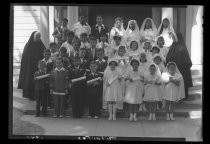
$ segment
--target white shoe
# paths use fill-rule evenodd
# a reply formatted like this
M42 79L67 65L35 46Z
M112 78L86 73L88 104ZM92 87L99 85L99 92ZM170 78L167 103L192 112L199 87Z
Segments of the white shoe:
M175 120L173 116L173 113L170 113L170 118L171 120Z
M143 111L142 105L141 103L139 110L139 111Z
M154 112L153 115L153 120L156 120L156 117Z
M150 113L148 120L152 120L152 113Z
M136 116L136 113L134 113L134 121L137 121L138 120Z
M131 112L130 115L129 121L132 121L133 119L133 114Z
M167 113L166 116L166 120L170 120L169 113Z
M114 114L113 116L113 120L116 120L116 116Z
M112 120L112 116L110 115L108 119L108 120Z

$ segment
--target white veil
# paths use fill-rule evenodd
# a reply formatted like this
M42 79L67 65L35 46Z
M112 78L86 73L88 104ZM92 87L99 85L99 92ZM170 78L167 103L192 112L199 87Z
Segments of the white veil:
M140 39L140 37L139 28L136 20L130 20L128 23L127 28L125 32L125 35L124 35L126 42L131 40L127 40L129 39L129 34L131 37L131 33L135 38L135 39L139 41ZM131 28L129 27L132 22L135 24L135 29L133 30L129 29ZM132 36L131 38L133 38Z
M169 64L173 63L174 65L175 63L176 69L175 73L177 74L177 78L176 76L175 79L179 79L180 80L179 91L177 97L177 101L181 100L181 99L185 98L185 95L184 82L183 78L175 62L168 62L165 69L162 74L162 80L165 81L169 81L169 78L170 76L168 68Z
M172 22L170 18L164 18L161 23L158 29L158 36L159 34L161 37L162 33L160 34L160 32L163 26L163 20L166 19L169 21L169 24L167 28L169 32L171 32L173 34L175 41L179 41L178 40L177 36L174 30Z
M157 32L157 28L154 23L154 21L150 18L145 18L141 26L140 33L141 35L143 31L144 31L146 22L148 19L151 21L152 25L152 30L155 32Z

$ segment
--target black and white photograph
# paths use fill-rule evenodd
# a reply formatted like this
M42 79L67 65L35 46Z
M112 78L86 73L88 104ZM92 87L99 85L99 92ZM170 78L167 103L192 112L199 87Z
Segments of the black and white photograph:
M9 100L10 104L10 138L28 139L72 139L126 140L179 141L203 141L203 100L202 96L203 70L203 43L204 5L178 5L132 4L128 5L118 4L85 4L57 3L53 4L31 3L23 4L10 4L10 35L12 58L12 86Z

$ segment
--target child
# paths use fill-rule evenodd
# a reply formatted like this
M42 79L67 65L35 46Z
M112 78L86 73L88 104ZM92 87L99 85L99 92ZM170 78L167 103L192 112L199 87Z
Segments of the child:
M153 46L151 50L152 56L153 58L155 54L160 54L160 50L157 46Z
M144 53L140 53L140 61L139 59L140 63L139 70L140 71L144 74L142 75L145 75L148 69L149 63L147 60L146 53L142 52ZM146 111L147 110L145 104L146 106L146 102L144 100L141 105L140 103L140 106L139 111ZM144 91L143 93L143 98L144 96Z
M60 50L59 57L61 57L63 65L63 66L67 71L70 65L70 62L68 57L67 50L65 47L61 47Z
M50 57L51 55L51 53L49 49L45 49L44 52L44 59L41 60L44 61L46 65L46 71L47 73L51 73L51 72L53 69L54 63ZM50 93L49 84L46 89L47 93L47 104L49 108L52 108L53 106L52 101L53 103L53 100L51 96L50 97Z
M90 39L90 44L91 48L87 50L88 52L87 53L87 57L89 61L92 61L97 59L96 52L96 48L97 40L95 36L91 36Z
M73 78L74 79L80 78L85 76L85 73L86 71L80 67L81 62L79 57L74 57L73 64L73 66L70 72L69 73L69 81L71 81L70 86L70 94L72 97L72 110L73 118L81 118L81 117L83 113L83 109L85 102L87 99L85 98L86 92L86 84L85 79L80 81L72 82Z
M168 48L164 45L165 43L164 38L161 36L160 35L157 39L157 44L160 50L160 52L164 58L163 60L165 64L166 57L168 53L169 49L170 48Z
M153 59L154 63L158 66L161 73L162 75L162 73L165 69L165 67L163 63L162 58L160 54L155 54ZM162 105L162 110L165 106L165 101L162 101L162 103L160 102L159 101L157 105L157 109L158 111L161 107ZM161 97L162 95L163 85L161 85Z
M156 120L155 114L157 105L156 105L158 100L159 102L160 98L160 91L161 79L161 75L158 66L157 66L153 63L149 65L148 73L146 74L144 78L145 86L145 95L143 99L148 102L149 106L149 119L147 120Z
M143 75L138 69L139 65L139 61L135 59L134 59L132 60L131 61L131 65L133 69L128 71L125 79L126 83L126 87L125 100L129 105L130 109L130 116L129 121L133 121L131 120L137 121L137 117L138 105L142 103L143 85L143 78L142 80Z
M38 66L38 68L39 70L35 72L34 77L35 88L36 108L36 115L34 116L39 117L40 113L40 106L42 106L42 112L43 116L46 116L47 112L47 95L49 87L48 88L49 83L47 78L38 79L37 77L40 76L45 75L47 74L46 69L46 63L43 61L39 61Z
M143 48L145 53L147 57L148 62L152 62L152 55L151 51L152 45L150 41L147 41L143 43Z
M100 88L102 84L102 81L100 80L99 80L86 84L88 85L87 88L88 101L89 113L89 117L96 118L96 119L99 118L100 114L101 104L102 99L101 96L102 96L100 92ZM97 78L102 78L103 75L97 72L97 68L98 66L96 62L95 61L91 61L90 66L90 71L87 75L87 81Z
M129 59L131 62L131 59L139 59L140 49L139 51L139 46L138 42L134 40L135 41L131 41L130 46L128 50Z
M97 58L96 62L98 66L98 70L97 68L98 72L99 72L103 73L105 70L107 66L107 62L104 58L104 50L102 49L97 49L97 54L98 60Z
M89 68L89 63L87 59L85 58L86 54L86 48L82 47L84 48L80 48L79 53L80 61L81 61L80 65L81 69L84 69L85 70Z
M56 67L55 69L51 71L50 86L50 91L53 96L54 96L55 112L53 117L55 118L60 116L60 118L64 117L65 115L64 111L65 109L65 104L66 96L65 96L68 92L68 74L67 70L63 67L63 63L62 58L57 58L56 61Z
M163 81L165 86L164 85L163 95L163 99L166 100L166 120L174 120L173 114L175 105L175 102L177 102L185 97L184 85L183 78L176 65L177 64L173 62L169 62L166 67L166 68L163 73L162 76Z
M70 64L73 65L74 56L75 57L79 57L79 51L81 44L81 43L79 39L75 38L73 42L73 51L70 52Z
M81 43L81 47L83 47L87 49L91 49L89 48L91 47L88 41L87 34L88 33L82 33L80 36Z
M109 51L111 51L109 57L109 58L113 58L116 52L119 48L121 45L121 39L122 39L120 35L116 35L112 38L115 40L111 42L110 46L111 50Z
M73 31L70 31L66 34L67 38L66 42L64 42L61 46L61 47L65 47L67 49L67 53L69 57L70 56L70 52L73 51L72 41L73 41L74 36L74 32Z
M107 34L103 33L102 33L100 37L101 42L97 43L97 46L96 47L100 49L100 48L104 50L104 55L107 57L111 56L110 55L111 50L110 47L109 43L107 42L107 38L108 38Z
M59 55L59 52L58 52L56 43L55 42L51 42L50 45L49 50L50 48L51 54L51 58L54 62L55 60Z
M110 59L108 63L109 65L109 67L105 70L104 75L104 94L104 100L107 104L108 103L109 116L108 120L116 120L116 108L117 110L116 102L122 101L122 95L120 83L119 81L121 81L122 77L119 70L116 68L117 64L117 61L113 59Z

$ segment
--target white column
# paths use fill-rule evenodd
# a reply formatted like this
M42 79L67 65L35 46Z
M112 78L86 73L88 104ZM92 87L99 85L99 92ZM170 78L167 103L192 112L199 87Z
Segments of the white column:
M40 6L40 27L41 39L47 49L49 46L49 7L47 6Z
M55 18L54 11L54 6L49 6L49 38L50 42L53 42L54 41L54 37L52 35L54 31L54 16Z
M173 8L162 8L162 21L164 18L168 18L173 25Z
M67 8L67 12L68 26L71 31L73 29L73 25L78 22L78 10L79 10L78 6L68 6Z
M193 19L191 33L191 57L192 63L197 65L202 64L203 46L203 27L202 29L203 20L202 15L203 17L203 7L201 6L192 6L193 14Z

